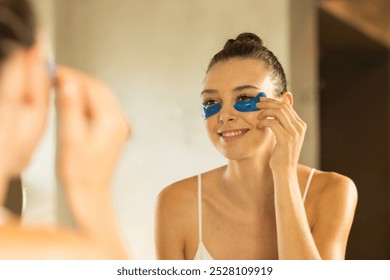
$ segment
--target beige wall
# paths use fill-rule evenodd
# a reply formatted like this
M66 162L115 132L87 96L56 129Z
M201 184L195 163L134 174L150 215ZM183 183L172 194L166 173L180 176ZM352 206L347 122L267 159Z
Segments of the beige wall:
M291 0L290 5L290 45L289 49L290 67L290 89L293 93L294 97L294 108L300 116L307 124L308 127L306 132L304 145L301 153L300 162L313 167L319 168L320 162L320 131L318 85L318 71L317 22L317 14L318 0ZM299 2L299 6L295 4Z
M251 31L260 35L267 46L274 51L284 66L290 81L291 67L297 64L292 59L294 51L291 47L293 21L290 16L290 0L198 0L194 1L172 0L56 0L54 7L52 1L46 0L49 9L46 21L53 26L58 61L84 70L105 80L114 90L133 126L134 136L123 154L114 183L113 191L119 218L124 237L136 258L147 259L154 258L154 210L157 194L165 186L175 181L224 164L226 160L216 152L209 142L200 115L200 100L199 96L206 67L213 54L219 50L227 39L234 37L240 32ZM315 114L313 83L302 88L293 83L294 90L302 93L297 93L296 103L302 100L312 108L306 116L311 119ZM316 164L316 138L312 129L307 145L312 148L302 153L304 162ZM307 121L315 127L317 119ZM300 111L305 112L306 108L301 107ZM64 219L61 211L59 219Z

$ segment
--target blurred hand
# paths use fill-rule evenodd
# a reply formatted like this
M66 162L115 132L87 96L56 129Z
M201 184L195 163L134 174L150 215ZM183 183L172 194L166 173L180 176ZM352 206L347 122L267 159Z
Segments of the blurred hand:
M87 188L91 191L103 190L109 186L113 175L117 160L124 144L130 135L130 128L119 105L110 89L103 83L78 71L63 67L59 67L57 73L57 94L56 103L59 119L58 126L57 171L58 176L65 188Z

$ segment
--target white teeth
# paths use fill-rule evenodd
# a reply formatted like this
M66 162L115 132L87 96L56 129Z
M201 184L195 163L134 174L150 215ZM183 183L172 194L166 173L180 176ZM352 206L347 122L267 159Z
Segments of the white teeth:
M222 137L231 137L239 135L243 133L243 131L241 130L237 130L239 131L226 132L222 133Z

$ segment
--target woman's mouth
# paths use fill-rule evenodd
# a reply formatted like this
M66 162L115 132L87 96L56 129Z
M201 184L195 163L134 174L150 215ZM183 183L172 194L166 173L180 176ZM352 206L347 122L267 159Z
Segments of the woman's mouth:
M224 138L226 140L232 140L240 137L245 134L245 133L249 131L249 129L238 129L240 130L235 130L223 131L218 133L220 137Z

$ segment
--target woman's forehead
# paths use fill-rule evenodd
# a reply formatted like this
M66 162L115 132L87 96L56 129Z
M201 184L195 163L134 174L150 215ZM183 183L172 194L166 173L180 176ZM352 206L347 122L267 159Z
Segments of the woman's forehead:
M220 62L213 66L206 75L204 82L204 89L213 89L217 90L222 87L232 88L232 89L242 85L252 85L258 87L273 87L273 84L265 63L256 59L231 59L231 60Z

